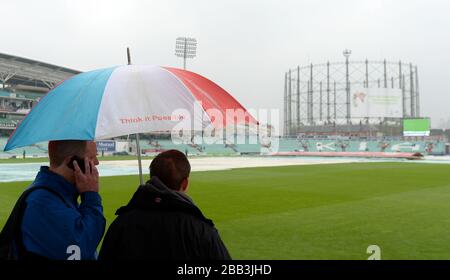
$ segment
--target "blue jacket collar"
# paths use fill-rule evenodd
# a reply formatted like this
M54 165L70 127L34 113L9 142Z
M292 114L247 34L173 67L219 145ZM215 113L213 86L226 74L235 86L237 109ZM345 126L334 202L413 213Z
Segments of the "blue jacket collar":
M75 186L69 182L62 176L54 172L50 171L48 166L41 166L33 184L34 185L46 186L54 189L75 204L77 204L77 201L79 194Z

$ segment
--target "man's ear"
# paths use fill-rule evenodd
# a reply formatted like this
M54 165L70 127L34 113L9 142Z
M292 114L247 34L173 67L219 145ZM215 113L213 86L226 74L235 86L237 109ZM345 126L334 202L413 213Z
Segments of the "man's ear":
M60 166L64 166L68 168L68 163L69 165L70 158L68 157L67 159L66 157Z
M70 157L65 158L62 164L61 165L70 169L69 166L69 165L73 165L73 163L71 163L71 161L73 157L74 156L70 156Z
M186 178L181 182L180 191L183 192L187 192L188 187L189 183L188 178Z

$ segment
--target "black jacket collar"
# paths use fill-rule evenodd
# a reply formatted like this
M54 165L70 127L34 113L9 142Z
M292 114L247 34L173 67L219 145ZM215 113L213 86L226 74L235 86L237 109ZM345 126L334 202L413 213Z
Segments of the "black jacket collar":
M140 185L128 204L120 208L116 211L116 215L121 215L135 209L147 211L178 211L190 214L206 222L212 226L214 225L212 221L206 218L200 210L186 194L169 189L161 180L154 175L146 184Z

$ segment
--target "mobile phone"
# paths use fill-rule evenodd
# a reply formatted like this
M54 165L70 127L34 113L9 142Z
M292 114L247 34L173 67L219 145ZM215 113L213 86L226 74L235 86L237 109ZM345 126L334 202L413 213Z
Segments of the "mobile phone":
M75 170L73 163L73 161L76 161L79 167L84 174L85 172L85 163L84 159L81 158L77 156L73 156L70 160L68 164L67 165L70 169Z

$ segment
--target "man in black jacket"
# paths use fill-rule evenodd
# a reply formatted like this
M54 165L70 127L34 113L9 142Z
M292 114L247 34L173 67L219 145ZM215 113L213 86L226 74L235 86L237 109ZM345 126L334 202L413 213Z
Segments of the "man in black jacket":
M188 179L191 167L187 158L182 152L175 150L170 150L159 154L152 162L150 166L150 179L146 184L139 187L128 204L118 209L116 213L117 217L109 228L104 240L99 256L99 260L142 260L149 259L172 260L227 260L231 258L212 221L206 218L200 210L186 194L188 186Z

